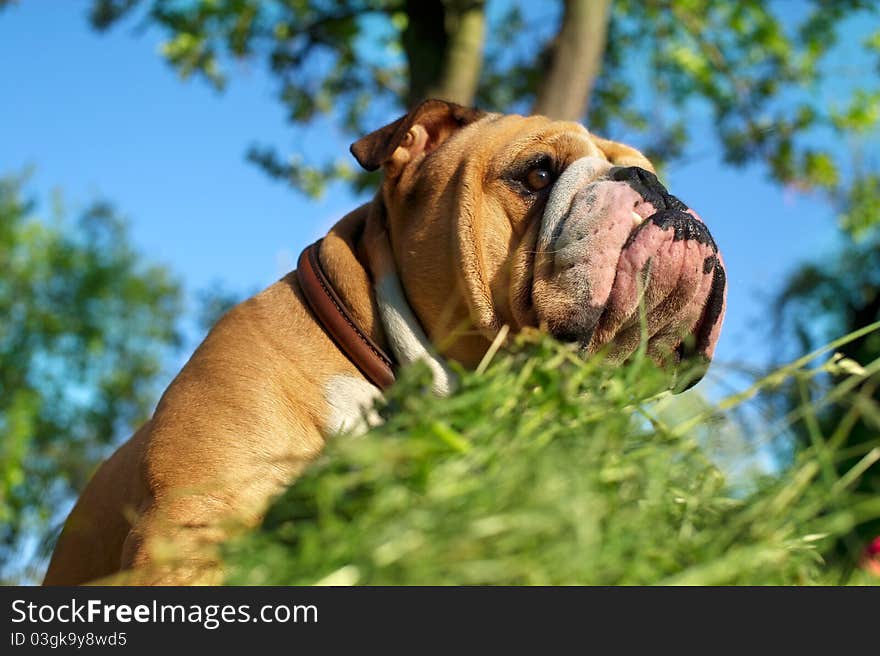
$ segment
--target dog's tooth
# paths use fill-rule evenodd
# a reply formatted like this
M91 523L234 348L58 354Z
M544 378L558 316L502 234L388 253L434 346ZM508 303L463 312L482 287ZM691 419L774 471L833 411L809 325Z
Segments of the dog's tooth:
M639 214L634 211L631 210L632 219L633 219L634 226L641 224L644 219Z

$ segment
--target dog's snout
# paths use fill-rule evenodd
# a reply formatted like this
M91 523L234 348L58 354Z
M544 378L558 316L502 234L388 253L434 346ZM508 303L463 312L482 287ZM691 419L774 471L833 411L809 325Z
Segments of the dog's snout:
M656 186L665 191L662 185L654 174L643 168L635 166L627 167L613 167L609 173L612 180L619 181L633 181L640 182L648 186Z
M611 170L609 175L612 180L626 183L642 196L644 200L652 205L656 211L671 210L686 211L687 207L681 200L669 193L654 173L639 167L632 166L630 167L616 167Z
M670 209L658 211L649 221L662 230L673 230L673 241L685 240L692 241L709 246L716 254L718 249L712 236L705 224L686 211Z
M618 181L640 186L661 196L669 195L669 193L656 176L655 174L643 168L634 166L628 167L615 167L610 170L609 175L612 180Z

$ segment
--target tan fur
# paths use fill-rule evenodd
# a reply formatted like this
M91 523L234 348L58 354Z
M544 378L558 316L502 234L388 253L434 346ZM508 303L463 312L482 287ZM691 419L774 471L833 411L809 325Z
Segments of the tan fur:
M104 583L214 583L223 575L212 555L213 546L236 531L259 521L270 499L299 474L323 449L331 413L322 391L334 375L361 376L325 334L304 303L293 273L232 310L216 325L163 395L151 420L100 467L80 497L64 528L45 578L45 584L79 584L104 577ZM385 151L373 142L361 144L356 155L386 164L386 179L378 198L344 217L325 238L321 258L328 275L362 327L379 343L387 347L372 288L378 276L391 267L397 271L410 304L429 337L448 356L472 367L479 361L500 326L508 323L514 330L537 323L528 292L537 221L530 221L530 207L498 178L506 165L529 151L551 151L563 162L590 155L651 168L638 151L593 137L580 125L533 117L461 114L460 123L476 120L456 130L448 120L439 131L413 117L405 134L398 124L381 137L398 139Z
M501 325L508 324L515 330L538 324L526 293L532 273L532 257L537 235L537 223L522 199L501 180L502 173L515 160L530 152L551 152L563 165L585 156L603 157L616 165L638 165L653 171L649 161L635 149L594 137L580 124L552 120L539 116L528 117L489 115L455 133L436 154L424 158L421 167L408 166L382 188L395 260L409 300L432 340L445 355L468 366L476 366Z

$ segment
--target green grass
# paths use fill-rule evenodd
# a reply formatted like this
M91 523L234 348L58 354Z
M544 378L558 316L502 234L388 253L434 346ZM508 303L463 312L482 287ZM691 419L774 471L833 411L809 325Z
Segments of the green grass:
M525 335L478 372L460 372L460 391L446 399L430 395L426 369L407 370L380 411L386 422L363 437L337 437L305 475L277 499L260 528L224 546L229 584L822 584L879 582L838 560L829 565L826 556L838 538L864 522L880 518L880 498L860 497L849 491L861 470L840 479L829 473L835 447L821 438L775 475L724 474L717 463L735 464L744 454L731 455L731 444L754 449L732 413L763 388L817 375L800 362L761 381L745 392L710 405L696 393L655 397L668 384L665 376L643 359L615 369L578 358L572 349L546 338ZM839 395L878 369L877 362L865 369L832 361L827 367L849 367L852 384ZM812 402L785 420L807 422L821 404ZM872 465L873 450L862 461L861 468Z

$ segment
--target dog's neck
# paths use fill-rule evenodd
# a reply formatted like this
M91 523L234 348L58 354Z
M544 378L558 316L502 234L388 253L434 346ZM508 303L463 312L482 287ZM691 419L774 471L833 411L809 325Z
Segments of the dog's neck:
M390 346L381 319L375 296L373 275L369 267L369 261L364 242L364 234L370 211L370 204L365 204L349 213L336 223L322 240L319 255L323 269L337 294L345 304L349 312L362 331L385 350L390 352Z
M386 230L381 201L376 200L354 210L340 220L322 241L320 256L322 266L333 287L362 331L385 350L393 353L401 367L421 360L431 369L434 376L434 392L447 395L453 387L453 376L432 347L424 330L408 302L397 271Z

